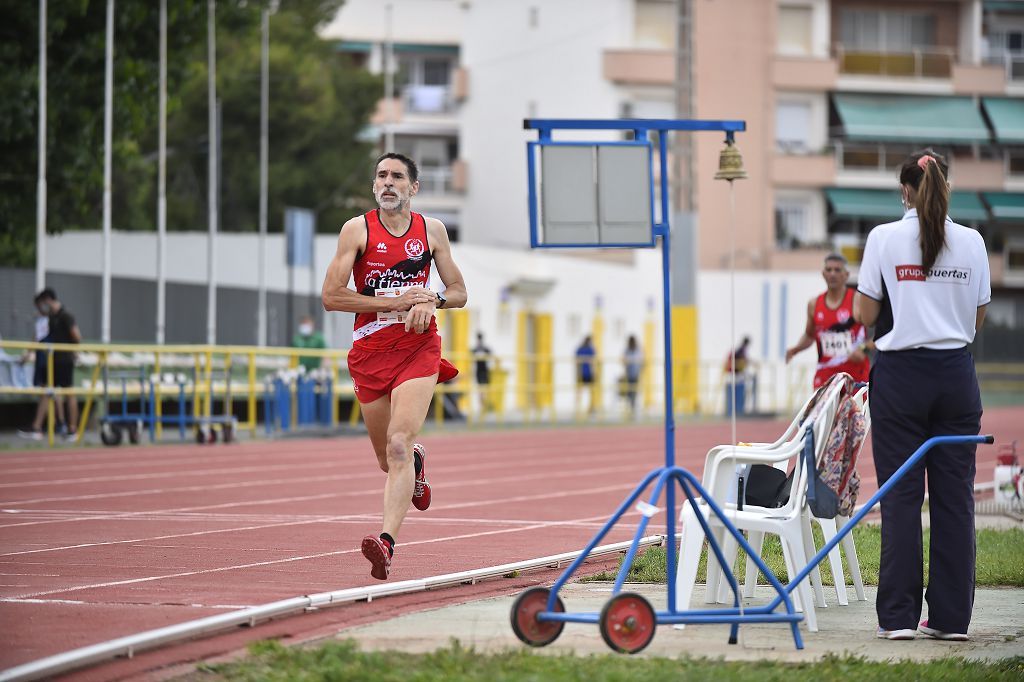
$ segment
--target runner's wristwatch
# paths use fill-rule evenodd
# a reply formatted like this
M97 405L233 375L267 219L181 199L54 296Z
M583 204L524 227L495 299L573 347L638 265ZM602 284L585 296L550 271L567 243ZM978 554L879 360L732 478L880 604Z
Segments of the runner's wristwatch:
M447 300L443 293L439 292L435 292L436 298L437 296L437 301L436 308L441 309L447 304Z

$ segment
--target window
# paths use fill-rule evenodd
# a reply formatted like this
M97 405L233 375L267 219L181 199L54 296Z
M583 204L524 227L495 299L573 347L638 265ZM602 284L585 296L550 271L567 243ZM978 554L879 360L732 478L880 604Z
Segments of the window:
M637 0L635 7L634 40L634 45L641 48L670 49L675 48L676 26L675 2L671 0Z
M779 101L776 106L776 146L780 151L789 152L808 152L810 147L811 107L810 102Z
M1017 178L1024 176L1024 148L1009 148L1006 152L1008 174Z
M411 112L420 113L439 113L450 111L453 107L452 95L450 84L455 61L452 57L415 54L404 54L399 57L399 75L398 82L402 84L407 109Z
M934 15L922 12L904 11L888 11L864 9L843 9L840 18L840 32L842 45L849 50L905 53L917 49L936 47L936 20Z
M793 249L809 243L809 231L810 214L809 206L802 202L790 199L777 201L775 213L776 223L776 242L781 249Z
M779 6L778 25L778 40L777 49L779 54L784 55L804 56L812 54L812 8L808 6L784 6Z

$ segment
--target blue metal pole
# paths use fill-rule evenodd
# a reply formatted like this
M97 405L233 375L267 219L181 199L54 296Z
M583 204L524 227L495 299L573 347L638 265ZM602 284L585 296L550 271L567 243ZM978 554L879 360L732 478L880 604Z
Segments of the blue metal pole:
M786 588L786 592L792 592L796 587L824 558L871 510L899 481L933 446L945 444L962 444L967 443L990 444L994 442L994 437L990 435L977 435L973 436L936 436L928 439L910 456L876 492L869 500L831 540L824 545L822 549L809 560L807 565L794 577L790 581ZM773 604L778 602L777 598Z
M553 612L558 592L568 579L582 563L618 520L640 495L655 477L664 471L660 468L649 472L643 480L621 504L612 516L573 562L556 581L551 589L546 607L546 611Z
M667 157L667 132L662 130L658 132L661 194L660 198L661 208L663 303L663 323L665 368L665 460L667 469L675 466L674 438L675 428L674 416L671 311L671 269L669 199ZM667 582L668 609L674 608L676 587L674 578L676 567L676 519L675 486L670 484L666 492L666 571L670 578Z
M631 544L623 561L612 590L613 595L618 594L621 590L624 582L631 568L637 552L640 540L645 532L651 517L644 514L638 526ZM662 469L649 501L650 505L655 507L670 473L668 469Z

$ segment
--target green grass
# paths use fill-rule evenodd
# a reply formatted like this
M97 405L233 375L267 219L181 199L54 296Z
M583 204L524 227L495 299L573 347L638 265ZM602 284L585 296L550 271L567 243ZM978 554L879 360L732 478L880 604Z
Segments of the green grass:
M727 662L693 658L636 658L609 654L585 656L566 655L538 655L524 648L493 654L480 654L455 642L430 654L360 651L353 641L331 642L315 647L286 647L276 642L262 642L250 646L250 656L242 661L202 667L193 679L207 680L287 682L362 680L377 682L541 682L582 681L591 682L641 680L648 682L688 680L771 682L819 682L823 680L856 680L860 682L895 679L916 680L1020 680L1024 675L1024 658L1008 659L992 664L950 658L923 663L909 662L874 662L855 657L826 657L821 662L792 664L766 661Z
M1024 529L1015 528L1006 530L982 529L977 531L976 586L1003 586L1024 587ZM880 550L880 527L876 525L857 526L853 532L863 580L866 585L877 585ZM665 549L653 546L637 556L627 579L632 582L665 583ZM761 558L783 583L789 582L778 537L767 535ZM741 583L745 575L745 552L738 552L735 572ZM705 545L699 564L697 582L704 582L706 578L707 550ZM820 564L823 584L834 584L828 559ZM924 532L924 565L927 580L930 534L927 528ZM585 581L614 580L616 575L610 571L581 579ZM824 544L819 528L814 526L816 547ZM844 569L849 583L849 569L843 556ZM758 583L767 584L762 575Z

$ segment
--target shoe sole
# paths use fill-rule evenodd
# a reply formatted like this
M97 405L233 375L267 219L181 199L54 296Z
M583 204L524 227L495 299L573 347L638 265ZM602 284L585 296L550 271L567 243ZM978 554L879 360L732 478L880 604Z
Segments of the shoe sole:
M938 640L945 641L968 641L969 637L965 634L955 633L946 633L925 627L919 627L918 631L927 637Z
M425 490L424 494L417 497L414 492L412 499L412 503L415 508L420 511L425 511L429 508L431 501L431 490L429 482L425 478L422 484ZM425 450L420 446L418 447L414 446L414 451L418 451L420 454L422 463L421 466L425 468ZM421 506L423 498L426 498L426 504Z
M884 640L899 641L912 640L916 638L916 631L909 629L876 633L876 637Z
M361 550L365 558L371 562L371 576L379 580L387 580L389 571L387 564L388 559L386 550L371 538L366 538L362 541Z

